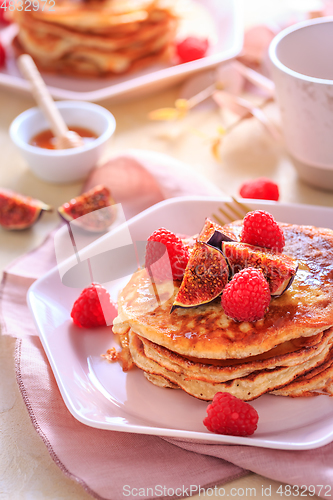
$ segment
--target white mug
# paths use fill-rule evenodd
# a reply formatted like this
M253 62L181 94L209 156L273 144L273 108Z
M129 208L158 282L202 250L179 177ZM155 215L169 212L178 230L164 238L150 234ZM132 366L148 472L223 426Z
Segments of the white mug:
M329 189L333 189L333 17L325 17L311 20L296 24L280 32L272 41L269 48L269 56L272 63L272 74L276 89L276 98L280 108L284 135L287 149L295 161L294 163L300 177L318 187Z

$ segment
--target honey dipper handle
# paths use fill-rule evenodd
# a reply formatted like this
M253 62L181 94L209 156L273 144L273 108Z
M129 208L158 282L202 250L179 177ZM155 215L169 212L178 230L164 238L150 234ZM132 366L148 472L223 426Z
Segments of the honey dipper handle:
M31 56L27 54L23 54L18 59L18 66L24 77L30 82L34 98L48 120L53 134L58 138L64 137L68 132L68 128L53 100Z

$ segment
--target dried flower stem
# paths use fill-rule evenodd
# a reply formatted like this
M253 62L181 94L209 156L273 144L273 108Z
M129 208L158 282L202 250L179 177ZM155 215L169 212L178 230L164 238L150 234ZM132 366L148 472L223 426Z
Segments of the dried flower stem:
M228 133L244 120L250 118L254 116L249 112L250 113L248 113L241 117L237 120L229 125L225 128L225 133ZM263 109L266 105L275 100L274 99L272 96L265 98L259 105L258 103L257 108Z
M223 84L220 82L215 82L215 83L209 86L194 96L188 99L187 104L188 102L188 109L191 109L197 105L210 97L218 90L223 90Z

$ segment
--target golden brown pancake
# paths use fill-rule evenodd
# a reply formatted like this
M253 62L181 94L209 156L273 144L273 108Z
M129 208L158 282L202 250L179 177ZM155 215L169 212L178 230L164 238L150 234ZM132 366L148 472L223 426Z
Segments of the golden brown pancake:
M213 360L198 358L191 358L177 354L142 337L139 337L143 345L145 356L168 370L188 378L200 380L207 382L218 383L246 376L255 371L266 369L272 369L278 367L296 366L309 360L321 352L333 338L333 327L322 334L318 334L307 338L302 337L279 345L275 348L260 355L241 359Z
M138 367L151 376L157 377L156 382L160 386L161 377L172 384L176 384L187 393L197 398L209 401L213 399L214 395L218 392L228 392L245 401L249 401L257 398L263 394L270 392L291 382L298 376L303 374L320 365L332 357L332 342L330 341L321 352L305 362L295 366L284 367L280 367L255 371L246 376L219 383L193 379L186 375L176 373L168 370L146 356L144 350L144 346L138 335L130 331L129 334L129 341L130 351L134 362ZM155 383L154 378L150 378L152 382Z

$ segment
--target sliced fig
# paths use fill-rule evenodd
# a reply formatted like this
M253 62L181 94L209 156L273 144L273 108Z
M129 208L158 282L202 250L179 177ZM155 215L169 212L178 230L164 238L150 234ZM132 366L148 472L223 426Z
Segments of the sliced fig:
M110 207L115 204L109 189L102 185L98 185L90 190L64 204L57 209L60 215L66 222L70 222L79 218L78 225L89 231L96 232L100 232L104 231L113 223L116 216L115 206L111 209L106 209L106 207Z
M230 230L221 226L208 218L206 218L204 226L199 235L198 240L199 241L205 242L214 247L221 249L221 245L222 241L236 241L237 239L234 233Z
M194 307L210 302L220 295L228 281L229 275L229 268L225 258L220 250L203 242L197 241L191 254L187 265L181 285L172 307L171 312L177 307L187 308Z
M31 227L40 217L43 211L52 211L52 207L39 200L23 195L8 189L0 188L0 225L5 228L11 230L22 230Z
M272 252L261 248L243 243L233 242L222 242L222 251L229 264L230 270L233 275L242 269L249 267L260 268L269 284L271 296L279 296L287 290L291 285L298 268L298 261L284 254Z

